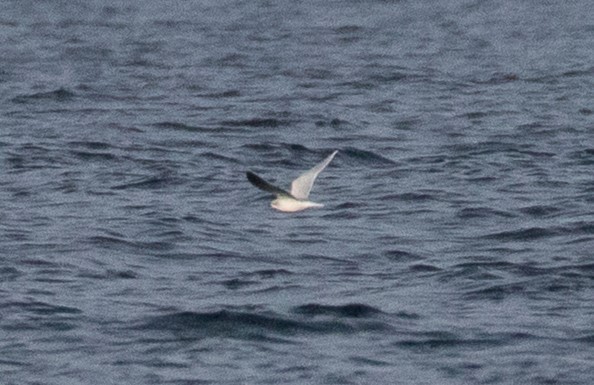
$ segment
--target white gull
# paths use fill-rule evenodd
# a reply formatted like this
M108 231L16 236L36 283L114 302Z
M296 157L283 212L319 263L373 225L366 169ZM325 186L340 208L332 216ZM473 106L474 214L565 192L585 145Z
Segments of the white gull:
M288 192L271 184L252 172L249 171L246 173L248 181L256 187L264 191L274 194L277 197L271 203L271 207L283 212L295 212L314 207L322 207L323 204L313 202L308 200L309 194L313 186L315 180L320 172L324 170L332 160L338 151L334 151L333 153L311 169L303 173L291 183L291 191Z

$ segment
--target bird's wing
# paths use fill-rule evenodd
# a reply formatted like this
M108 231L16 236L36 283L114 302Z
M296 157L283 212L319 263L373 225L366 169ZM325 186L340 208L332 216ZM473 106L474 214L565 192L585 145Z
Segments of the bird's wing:
M315 180L318 175L332 160L338 151L334 151L334 152L321 162L311 169L305 172L292 182L291 187L291 195L296 198L303 200L307 199L312 188Z
M284 190L269 183L257 175L249 171L246 174L248 181L256 187L262 190L273 194L279 196L291 196L291 194Z

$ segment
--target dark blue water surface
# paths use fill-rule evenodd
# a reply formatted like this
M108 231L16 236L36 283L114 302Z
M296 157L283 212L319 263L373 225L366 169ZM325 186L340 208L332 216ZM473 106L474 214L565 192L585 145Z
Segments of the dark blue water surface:
M594 22L590 0L314 1L207 0L203 1L6 1L0 4L0 384L593 384L594 376ZM326 206L290 215L272 210L268 196L250 185L244 175L249 169L282 186L335 150L340 153L316 181L311 199Z

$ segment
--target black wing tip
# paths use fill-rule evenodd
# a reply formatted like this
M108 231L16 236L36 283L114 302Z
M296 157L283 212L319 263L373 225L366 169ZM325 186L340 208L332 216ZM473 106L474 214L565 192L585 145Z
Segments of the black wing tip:
M290 194L282 189L275 186L266 181L251 171L247 171L246 176L249 182L256 187L262 190L275 195L291 196Z
M249 182L255 186L259 188L262 188L262 186L267 184L263 179L254 173L250 171L246 171L246 176Z
M254 173L250 171L247 171L246 174L247 180L253 183L261 178L259 177Z

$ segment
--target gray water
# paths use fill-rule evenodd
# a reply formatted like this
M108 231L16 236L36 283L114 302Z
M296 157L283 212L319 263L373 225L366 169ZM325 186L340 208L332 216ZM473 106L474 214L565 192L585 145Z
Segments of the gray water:
M52 1L3 1L0 6L0 206L0 384L594 384L594 21L591 1L311 1ZM336 149L339 154L317 180L310 198L326 206L288 215L269 208L271 198L248 183L244 172L251 170L282 187Z

